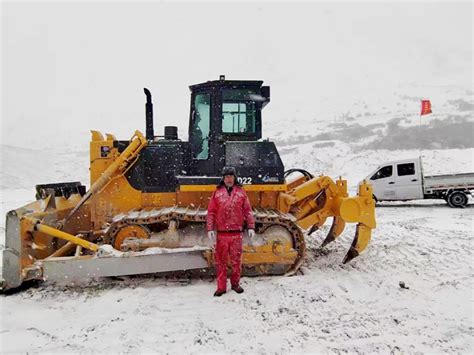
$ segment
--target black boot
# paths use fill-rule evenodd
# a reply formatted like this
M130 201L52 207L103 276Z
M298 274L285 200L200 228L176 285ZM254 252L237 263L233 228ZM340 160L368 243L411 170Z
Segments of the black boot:
M216 290L214 294L214 297L219 297L226 293L226 291L225 290L221 291L223 290Z
M232 287L232 291L233 289L236 293L240 294L244 292L244 289L238 284L233 286Z

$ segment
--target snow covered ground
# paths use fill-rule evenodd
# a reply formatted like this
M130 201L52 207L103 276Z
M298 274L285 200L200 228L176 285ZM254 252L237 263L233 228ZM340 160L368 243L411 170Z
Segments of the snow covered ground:
M320 251L323 232L308 240L310 247L307 260L300 275L289 277L243 278L244 294L229 293L220 298L212 297L215 283L208 279L173 279L132 277L123 281L109 280L80 289L60 289L52 287L31 288L18 294L0 297L2 316L0 329L2 352L134 352L191 353L228 352L244 353L333 352L365 353L369 352L396 353L472 353L474 336L472 306L473 298L473 205L461 210L448 208L444 203L387 204L377 209L378 226L371 244L365 253L348 265L341 265L341 260L350 243L354 229L349 227L340 240ZM403 289L398 285L402 280L409 289Z

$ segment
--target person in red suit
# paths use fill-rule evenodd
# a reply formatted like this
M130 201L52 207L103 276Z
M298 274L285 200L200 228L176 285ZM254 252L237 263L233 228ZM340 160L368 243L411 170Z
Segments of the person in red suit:
M244 291L240 284L242 251L243 231L245 222L248 229L249 238L253 238L255 234L255 222L251 206L249 200L245 191L240 184L237 179L236 171L234 167L224 167L222 173L222 178L220 183L212 195L209 202L207 216L207 224L208 236L212 241L216 240L215 249L215 261L217 277L217 289L213 295L219 297L226 293L227 287L227 263L228 257L230 257L232 272L230 279L232 290L240 294Z

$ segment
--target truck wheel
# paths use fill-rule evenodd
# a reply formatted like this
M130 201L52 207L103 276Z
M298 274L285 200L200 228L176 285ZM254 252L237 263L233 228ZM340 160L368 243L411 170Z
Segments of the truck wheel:
M453 191L447 198L447 202L450 207L457 208L463 208L467 205L468 201L468 197L467 196L464 192L460 191Z

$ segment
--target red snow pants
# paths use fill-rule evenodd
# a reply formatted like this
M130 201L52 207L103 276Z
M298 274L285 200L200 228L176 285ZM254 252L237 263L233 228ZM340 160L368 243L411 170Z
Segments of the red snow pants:
M229 256L232 268L232 273L230 279L232 287L239 284L241 273L242 245L243 237L242 233L237 233L233 232L223 233L218 232L217 236L215 256L215 261L217 277L217 290L222 291L226 291L227 279L227 261Z

